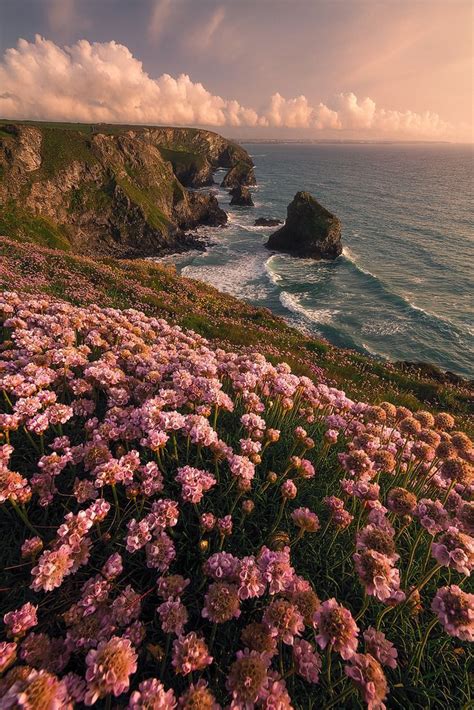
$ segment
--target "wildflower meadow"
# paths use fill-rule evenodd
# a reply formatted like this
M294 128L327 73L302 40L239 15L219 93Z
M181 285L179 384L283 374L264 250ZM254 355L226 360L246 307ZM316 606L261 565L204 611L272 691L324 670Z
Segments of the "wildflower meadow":
M469 681L474 635L474 595L470 575L474 565L473 445L449 413L416 412L384 401L376 405L355 401L319 380L294 375L286 363L274 365L259 353L229 353L196 334L135 310L74 306L50 297L4 291L0 298L0 482L1 564L0 709L55 710L78 707L218 710L342 708L473 708L473 692Z

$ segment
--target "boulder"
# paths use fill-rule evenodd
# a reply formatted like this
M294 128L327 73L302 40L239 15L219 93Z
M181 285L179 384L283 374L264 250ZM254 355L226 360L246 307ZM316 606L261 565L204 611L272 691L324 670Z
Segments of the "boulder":
M250 191L246 186L238 185L230 191L232 198L229 205L246 206L254 206L254 205Z
M318 259L335 259L342 253L341 232L342 228L340 220L325 208L308 192L298 192L287 208L287 218L285 224L278 230L271 235L265 246L270 249L287 252L297 256Z
M270 218L259 217L261 218L257 218L254 222L254 226L277 226L282 223L282 220L278 219Z

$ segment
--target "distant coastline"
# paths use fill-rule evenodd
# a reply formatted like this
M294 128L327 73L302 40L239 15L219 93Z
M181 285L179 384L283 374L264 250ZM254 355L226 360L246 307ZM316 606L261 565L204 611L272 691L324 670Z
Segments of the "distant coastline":
M472 145L468 143L455 143L451 141L415 140L395 140L343 139L332 138L322 139L309 139L299 138L291 139L255 138L239 138L233 137L229 139L238 143L255 144L336 144L391 145Z

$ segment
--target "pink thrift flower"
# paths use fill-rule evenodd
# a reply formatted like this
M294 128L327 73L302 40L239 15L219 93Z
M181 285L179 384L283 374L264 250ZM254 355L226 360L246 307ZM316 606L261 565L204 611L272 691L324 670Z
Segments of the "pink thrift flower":
M221 535L226 536L231 536L233 527L232 515L227 515L222 518L217 518L217 527Z
M162 683L155 678L151 678L140 683L139 688L131 693L128 705L126 710L174 710L176 707L176 699L172 689L166 691Z
M188 620L188 614L186 608L179 599L174 600L170 599L161 604L157 609L161 623L161 627L164 633L173 633L177 635L181 635L183 631L184 627Z
M190 579L186 579L180 575L172 575L160 577L157 583L157 593L162 599L167 600L179 597L185 589L190 583Z
M157 569L162 572L167 572L172 562L176 556L176 552L174 544L170 537L165 532L161 532L149 543L146 546L147 567Z
M189 466L178 468L178 472L176 476L176 481L182 486L181 495L183 501L196 504L200 503L205 492L211 489L217 482L214 476L205 471Z
M28 602L17 610L6 613L3 618L7 631L8 636L13 637L23 636L29 629L37 625L37 607Z
M316 532L320 527L318 516L307 508L300 507L296 509L292 512L291 517L296 526L300 528L301 531L308 532Z
M345 673L354 683L360 690L369 710L386 710L386 706L383 702L388 694L388 686L385 675L380 664L374 657L369 654L362 654L356 653L350 659L350 664L344 667Z
M203 617L214 623L222 623L228 621L233 618L237 618L241 615L240 606L240 601L237 586L226 582L215 582L210 585L204 599L204 606L201 613Z
M370 626L363 634L366 652L372 655L383 666L393 668L397 668L397 658L398 654L396 649L392 643L386 638L384 633Z
M218 552L211 555L205 563L203 567L205 574L211 577L216 581L222 581L235 582L239 573L241 561L236 557L230 553L224 552Z
M252 555L244 558L240 561L240 568L238 574L239 585L238 592L240 599L244 600L246 599L260 597L265 593L266 587L266 583L262 573L254 557Z
M295 665L295 669L297 674L310 683L318 683L322 664L321 658L310 643L302 639L295 639L293 650L293 658Z
M86 664L87 668L85 677L88 685L84 701L86 705L93 705L99 699L111 694L117 697L129 689L130 676L136 672L137 666L137 655L129 640L113 636L110 640L100 642L97 649L89 651L86 657Z
M359 630L349 610L339 604L333 597L322 603L314 615L314 620L318 628L319 633L316 640L320 647L324 650L329 644L334 651L338 652L344 660L349 659L356 651L358 643L357 635Z
M203 670L212 663L213 659L209 654L207 645L202 637L198 637L195 632L190 632L188 635L178 637L173 643L172 658L172 664L176 673L186 675L194 671L199 671Z
M449 527L445 533L441 534L431 546L432 555L439 564L444 566L451 567L461 574L469 576L474 566L474 539L470 536L461 532L456 527Z
M41 539L37 536L31 538L26 540L21 547L21 556L24 558L34 558L40 553L43 548L43 543Z
M474 642L474 594L465 592L456 585L452 585L438 589L431 606L433 612L437 615L440 622L448 634L461 640Z
M276 599L270 603L263 614L263 622L267 627L271 635L289 645L293 645L295 637L300 635L304 629L304 621L302 616L295 605L284 599Z
M388 600L400 587L400 577L398 569L395 568L391 559L385 555L370 549L366 549L353 555L356 570L367 594L373 596L383 601Z
M252 650L237 651L237 658L231 665L227 679L226 686L233 698L232 707L246 708L254 706L260 698L267 684L268 679L267 675L268 665L268 660L264 654L260 654Z

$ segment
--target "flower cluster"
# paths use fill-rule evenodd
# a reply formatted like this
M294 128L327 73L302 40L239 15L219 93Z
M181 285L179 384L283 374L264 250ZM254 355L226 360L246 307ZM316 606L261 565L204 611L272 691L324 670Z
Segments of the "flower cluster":
M377 406L351 400L341 390L293 374L288 364L273 365L260 354L228 352L195 334L132 309L78 308L47 297L27 297L7 292L0 297L0 507L8 526L14 526L15 563L9 565L0 654L0 707L69 707L119 702L120 707L266 709L307 707L313 701L350 706L356 692L372 710L382 709L395 673L412 653L415 679L422 659L409 647L418 630L400 641L388 630L412 623L424 602L422 651L430 653L430 634L446 634L445 643L465 644L474 639L474 596L464 589L474 565L472 492L474 488L472 443L447 413L416 412L384 402Z

